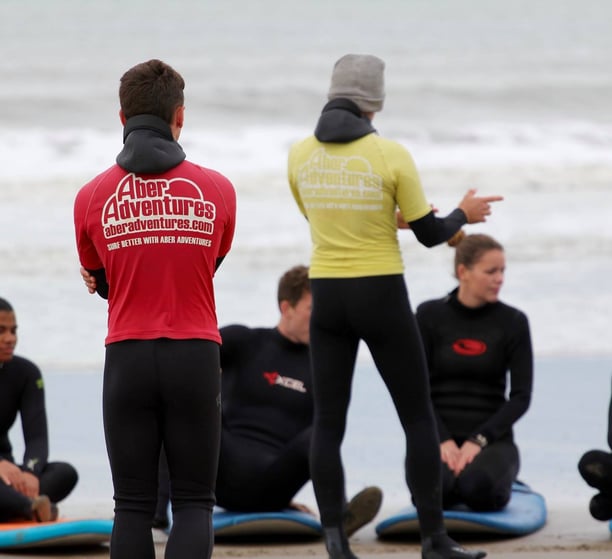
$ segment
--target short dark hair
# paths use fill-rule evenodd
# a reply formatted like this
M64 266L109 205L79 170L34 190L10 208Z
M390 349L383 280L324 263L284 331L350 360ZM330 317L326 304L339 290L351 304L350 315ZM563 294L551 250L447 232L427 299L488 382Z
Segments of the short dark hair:
M499 250L503 252L504 248L499 242L489 235L483 234L468 234L456 245L454 264L455 276L459 265L463 265L469 269L479 261L485 253L491 250Z
M14 310L10 303L5 299L0 297L0 311L9 312L14 312Z
M153 59L136 65L124 73L120 80L119 95L121 108L126 119L137 115L148 114L158 116L168 123L172 121L175 110L184 104L184 92L185 82L181 75L167 64L157 59Z
M286 271L279 280L277 295L279 307L282 301L288 301L293 308L306 293L310 293L311 289L308 275L309 271L308 267L301 265L297 265Z

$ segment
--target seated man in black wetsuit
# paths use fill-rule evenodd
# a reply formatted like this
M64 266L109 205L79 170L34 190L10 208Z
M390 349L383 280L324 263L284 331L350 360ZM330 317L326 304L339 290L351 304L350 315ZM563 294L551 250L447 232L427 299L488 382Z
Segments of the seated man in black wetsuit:
M598 490L598 493L591 498L589 505L589 509L591 514L596 520L607 521L612 519L612 453L605 450L590 450L583 455L580 460L578 466L579 472L588 485ZM612 449L612 397L608 409L608 427L607 438L610 449Z
M17 340L17 325L14 310L8 301L0 297L0 522L29 519L40 522L56 520L58 513L55 503L62 500L72 491L78 480L77 472L70 464L59 462L48 462L48 439L43 380L37 365L26 359L13 354ZM15 464L8 434L19 413L21 421L25 448L22 466Z
M305 509L291 500L310 478L308 458L312 428L313 410L309 347L309 324L312 300L307 266L295 266L286 272L279 281L277 297L281 318L275 328L251 328L241 325L232 325L219 329L223 341L221 350L223 419L220 457L216 491L217 504L226 509L240 511L275 511L287 508ZM345 508L345 530L349 536L374 518L380 507L383 495L378 487L367 487L352 498ZM159 492L155 527L167 527L168 488L162 452Z

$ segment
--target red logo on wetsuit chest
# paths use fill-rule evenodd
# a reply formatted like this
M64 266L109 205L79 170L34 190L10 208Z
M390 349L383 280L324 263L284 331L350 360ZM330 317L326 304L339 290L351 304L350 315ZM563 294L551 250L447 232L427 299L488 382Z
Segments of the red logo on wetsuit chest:
M462 339L458 339L453 343L452 348L454 352L460 355L469 356L476 356L481 355L486 352L487 348L486 344L482 341L473 339L464 338Z
M307 391L303 381L298 379L294 379L290 377L282 376L277 372L264 372L263 376L268 382L270 386L280 386L299 392L306 393Z
M277 379L279 376L278 372L264 372L263 375L266 379L270 385L274 385L277 383Z

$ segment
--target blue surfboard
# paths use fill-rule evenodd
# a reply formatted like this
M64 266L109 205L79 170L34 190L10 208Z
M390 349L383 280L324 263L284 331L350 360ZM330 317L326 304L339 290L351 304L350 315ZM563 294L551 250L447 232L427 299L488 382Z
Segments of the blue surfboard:
M48 522L38 523L30 521L14 523L0 523L0 549L23 549L41 547L52 547L92 545L97 545L110 541L113 525L113 520L107 519L61 519L54 522Z
M212 520L215 537L227 541L231 540L262 539L308 539L321 537L323 532L322 527L318 519L311 514L293 509L287 509L271 512L244 512L230 511L215 506ZM171 525L164 531L169 534L172 524L172 513L171 506L168 506L168 517Z
M322 536L322 528L320 522L311 514L291 509L286 509L276 512L237 512L220 509L215 509L213 516L213 529L216 538L229 539L263 538L268 539L280 538L285 539L295 539L318 538Z
M531 490L529 486L519 482L514 482L510 501L503 510L495 512L476 512L463 505L459 505L443 512L447 530L451 533L470 533L475 535L502 536L518 536L530 534L540 529L545 525L547 517L547 508L543 496ZM419 532L418 516L414 507L410 506L402 510L398 513L380 522L376 527L376 532L379 538L396 538L417 536Z

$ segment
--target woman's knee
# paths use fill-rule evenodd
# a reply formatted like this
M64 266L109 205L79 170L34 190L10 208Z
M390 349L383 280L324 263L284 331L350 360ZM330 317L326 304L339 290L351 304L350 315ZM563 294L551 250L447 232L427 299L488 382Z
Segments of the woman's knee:
M59 463L61 466L61 476L64 481L65 486L69 486L71 491L75 487L79 479L78 473L75 467L68 463Z
M40 493L48 495L52 502L60 502L70 494L76 485L79 478L77 470L71 464L63 462L53 462L47 464L40 477Z
M460 476L457 481L456 488L460 500L472 509L476 511L497 511L502 509L510 502L512 482L493 478L484 472L478 472L468 476Z

